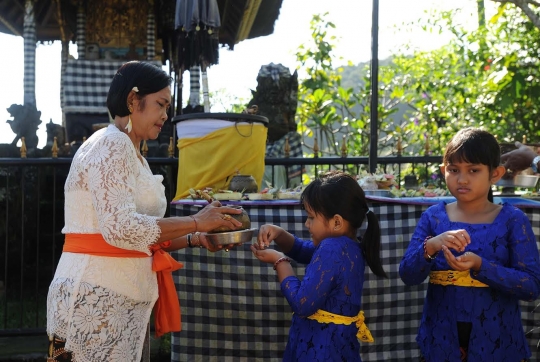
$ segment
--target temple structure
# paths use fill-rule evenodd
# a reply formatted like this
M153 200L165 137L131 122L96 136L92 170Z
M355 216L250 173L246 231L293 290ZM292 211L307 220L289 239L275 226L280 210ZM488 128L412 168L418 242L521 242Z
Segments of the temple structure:
M239 41L271 34L283 0L75 0L3 0L0 4L0 32L24 37L24 105L35 105L35 56L37 43L60 40L62 44L60 97L63 117L62 124L66 130L66 142L80 142L109 121L105 102L109 84L119 66L129 60L145 60L164 67L173 76L176 97L171 110L171 117L182 113L182 77L187 65L205 67L218 63L218 58L208 61L202 54L207 46L225 46L232 50ZM206 38L214 39L213 45L202 45L199 53L190 52L191 62L184 61L186 53L185 38L198 35L205 31ZM167 142L174 133L169 122L169 128L164 130L158 142ZM206 26L204 14L212 10L214 17L214 27ZM77 58L70 57L68 50L70 41L77 45ZM193 27L190 34L186 30L186 24L179 25L179 18L187 19Z

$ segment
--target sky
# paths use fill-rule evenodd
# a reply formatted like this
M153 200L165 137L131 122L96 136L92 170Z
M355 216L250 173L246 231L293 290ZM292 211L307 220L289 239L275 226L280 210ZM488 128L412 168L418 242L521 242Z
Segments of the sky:
M336 26L332 34L337 37L337 44L334 50L335 66L343 65L350 61L354 64L371 61L372 0L284 0L272 35L243 41L235 45L234 50L222 48L219 55L219 63L210 67L208 71L209 90L247 101L251 98L251 90L257 87L256 79L261 66L273 63L280 63L290 69L291 73L297 68L295 53L300 45L311 41L310 22L314 14L329 14L325 17ZM409 49L431 50L448 41L448 34L428 34L419 28L413 29L403 25L427 16L426 11L430 9L461 9L460 21L468 28L476 27L476 0L379 0L379 59L387 58L404 45L409 43ZM51 120L55 123L62 124L60 101L60 42L48 44L38 44L36 52L36 101L42 122L38 131L39 142L38 147L44 147L46 140L45 124ZM6 109L12 104L23 104L23 38L0 33L0 48L7 52L0 56L0 143L11 143L15 136L6 121L12 119ZM494 3L486 0L487 14L493 13ZM189 81L184 87L184 103L189 97ZM214 105L211 112L224 112L223 106ZM70 44L70 53L77 58L76 45ZM185 79L190 75L186 72Z

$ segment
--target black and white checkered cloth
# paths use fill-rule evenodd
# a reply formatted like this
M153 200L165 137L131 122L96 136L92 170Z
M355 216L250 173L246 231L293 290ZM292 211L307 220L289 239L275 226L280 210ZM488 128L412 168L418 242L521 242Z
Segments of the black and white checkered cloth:
M63 111L66 113L107 113L106 100L110 84L119 67L126 62L124 61L88 60L81 60L69 59L67 65L64 84L64 102ZM157 65L161 67L161 62L149 62Z
M200 105L200 66L195 65L189 68L190 78L190 95L188 104L194 106Z
M266 146L266 158L283 158L288 157L295 158L299 158L303 157L302 144L302 139L299 133L295 131L291 131L273 143ZM302 168L298 165L294 165L292 166L287 166L287 174L289 179L301 175ZM287 141L289 144L290 149L288 155L285 154L285 145Z
M291 317L291 310L280 290L276 274L271 265L260 262L254 258L249 248L249 243L227 253L223 252L211 253L203 249L183 249L172 254L175 258L184 263L184 268L173 273L182 311L182 331L172 335L172 361L213 361L217 362L240 361L280 361L286 344ZM364 361L418 361L419 350L415 341L423 305L427 283L412 287L403 285L398 273L399 264L406 249L420 215L430 205L372 201L371 208L379 218L382 232L382 261L389 278L384 279L374 276L367 267L362 301L367 323L376 342L361 344L361 356ZM303 238L310 238L304 225L305 214L297 201L268 201L241 203L252 220L252 227L257 228L266 223L277 224ZM540 311L532 312L536 303L522 303L522 318L526 332L540 325ZM202 203L195 207L193 202L180 202L171 204L171 214L178 216L193 214L200 210ZM535 235L540 235L540 208L523 208L531 221ZM540 332L536 331L528 335L533 355L531 361L537 361L540 356L536 344L540 339ZM302 265L292 264L300 277L305 270Z
M156 54L155 47L155 38L156 34L155 33L156 25L154 11L155 11L153 6L149 6L147 17L147 60L154 60Z
M24 76L23 80L24 94L24 104L36 104L35 95L35 70L36 48L36 34L35 11L35 3L31 1L25 1L25 12L23 24L24 52Z
M84 10L83 4L81 1L78 6L76 20L76 40L77 44L78 58L81 60L85 59L86 37L85 31L86 29L86 14Z

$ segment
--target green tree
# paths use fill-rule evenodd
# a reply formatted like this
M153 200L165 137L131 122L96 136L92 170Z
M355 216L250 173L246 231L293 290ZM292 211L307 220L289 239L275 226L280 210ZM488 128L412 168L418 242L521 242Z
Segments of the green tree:
M300 45L296 54L300 77L298 97L300 102L297 111L298 131L305 136L317 138L321 153L325 156L341 156L342 136L347 143L348 155L352 156L367 155L369 147L369 132L371 120L369 118L370 91L369 72L366 72L363 84L359 84L359 90L355 91L354 87L344 88L341 83L343 67L334 68L333 63L335 59L332 53L337 41L335 37L330 34L330 30L336 26L325 19L326 14L313 16L310 28L312 32L312 42ZM380 120L385 120L394 110L381 98L379 109ZM302 80L302 73L307 74ZM354 112L355 107L360 110Z
M481 26L475 31L467 31L455 23L454 11L433 13L417 24L427 31L449 31L454 36L450 42L433 51L416 52L412 55L396 54L393 59L393 64L385 69L382 80L392 91L392 96L410 108L406 132L410 141L406 151L411 154L418 154L420 146L429 140L431 149L437 154L441 153L449 139L458 129L467 126L483 127L498 136L500 140L507 142L521 139L523 134L536 141L539 135L538 107L532 100L540 96L538 85L538 54L539 30L512 5L501 6L499 13L485 26Z

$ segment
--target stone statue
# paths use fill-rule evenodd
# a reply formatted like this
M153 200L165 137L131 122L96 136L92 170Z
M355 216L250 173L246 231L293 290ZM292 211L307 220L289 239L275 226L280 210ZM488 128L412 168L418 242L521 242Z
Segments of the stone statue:
M252 90L253 99L249 102L248 107L258 105L258 114L268 118L269 122L268 127L268 142L272 143L280 139L291 131L296 131L295 115L297 109L298 77L296 70L291 76L289 69L281 64L270 63L269 65L262 66L258 74L257 79L258 84L255 92Z
M32 150L37 148L38 142L37 129L42 122L40 119L41 115L41 111L38 111L34 104L22 105L12 104L7 110L14 119L5 121L10 125L12 130L16 135L12 143L11 143L14 147L22 137L25 137L25 143L28 150Z
M246 114L253 110L256 114L269 118L266 152L266 157L272 158L299 157L303 156L301 136L296 132L297 128L295 120L298 101L298 76L296 71L291 75L289 69L283 65L270 63L269 65L262 66L257 77L257 85L256 91L252 91L253 99L249 102ZM277 166L273 168L266 166L263 178L266 184L270 184L276 188L286 188L298 185L302 182L302 169L300 165L287 167ZM290 151L286 154L286 144Z
M82 143L74 141L70 144L66 142L65 127L59 124L53 123L52 119L50 119L49 123L46 124L47 140L46 144L42 150L41 155L43 157L52 157L53 155L52 148L54 143L54 139L56 136L57 145L58 149L57 154L58 157L72 157L80 145Z

